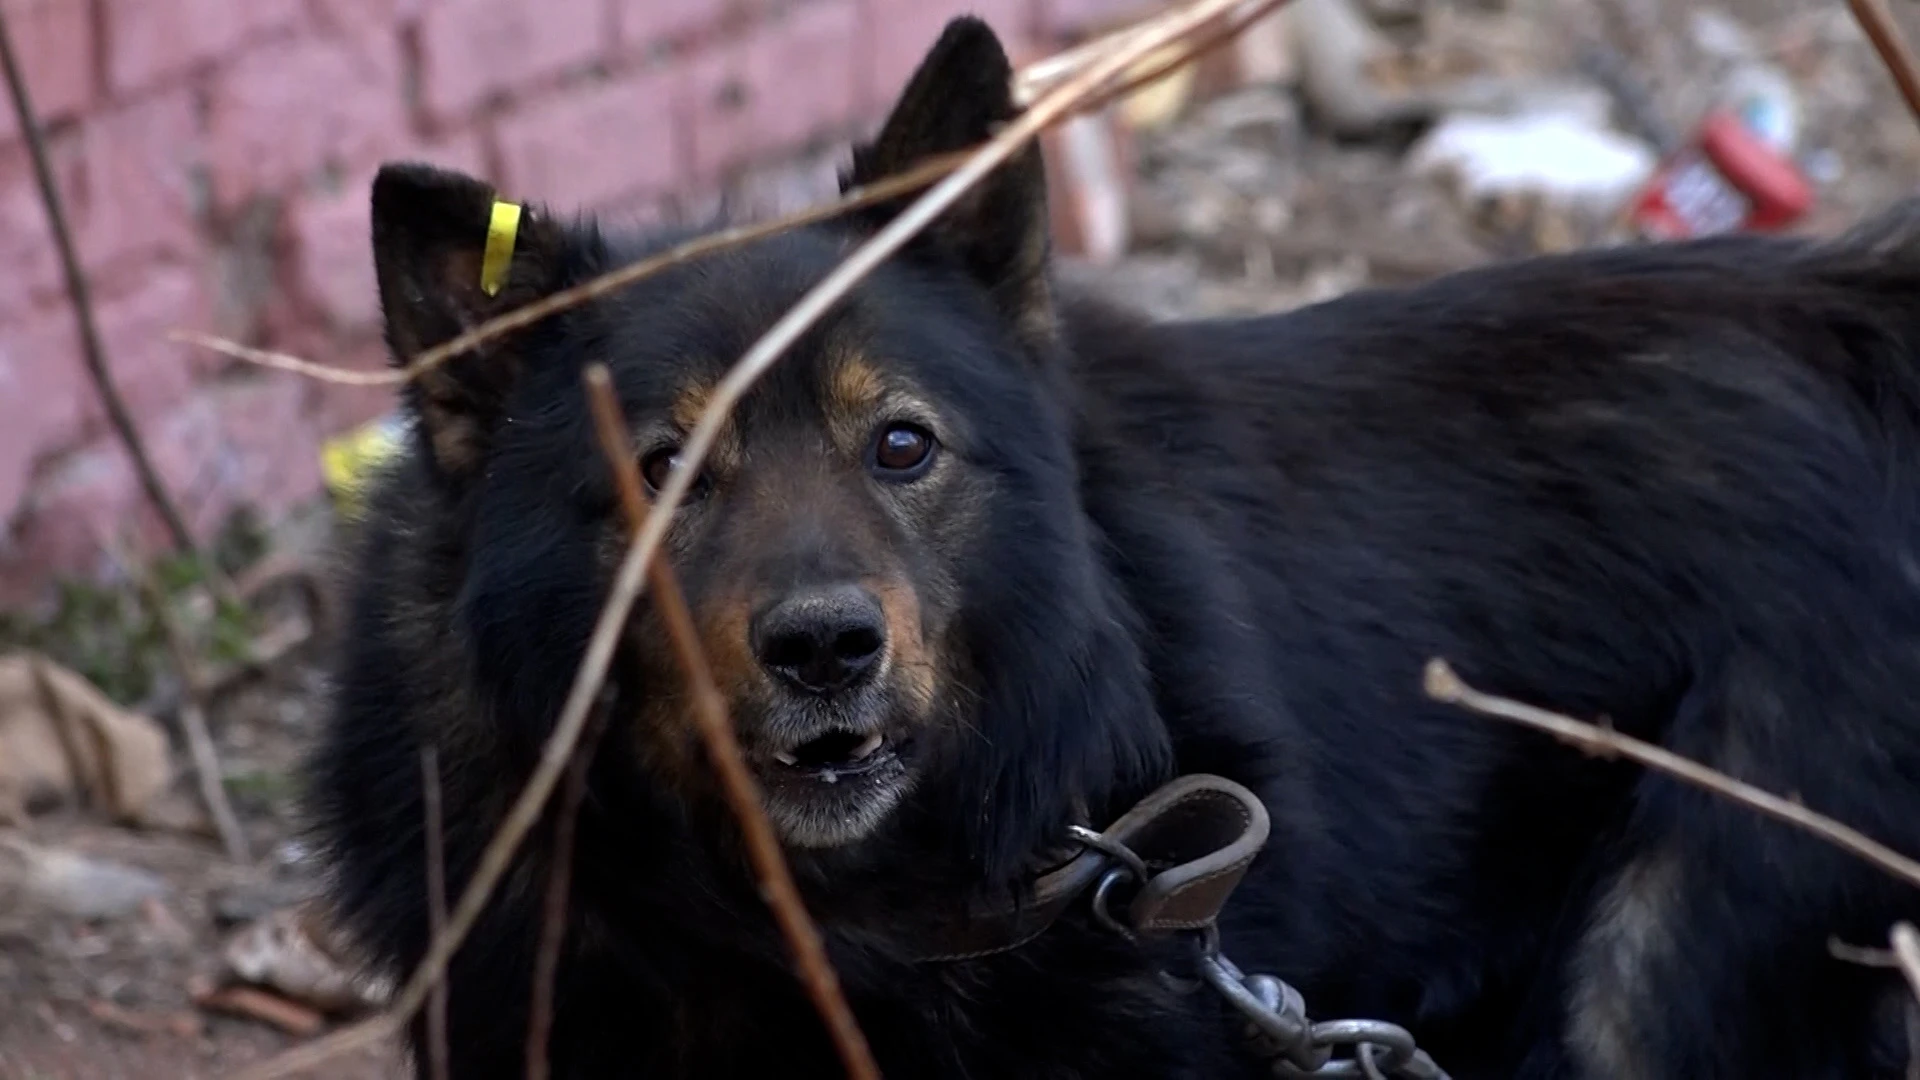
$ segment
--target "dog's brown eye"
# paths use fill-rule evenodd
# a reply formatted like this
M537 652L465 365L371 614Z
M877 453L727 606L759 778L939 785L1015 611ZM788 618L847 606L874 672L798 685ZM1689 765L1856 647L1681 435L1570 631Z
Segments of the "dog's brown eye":
M655 450L642 459L641 470L643 478L650 489L656 494L665 487L680 459L680 447L668 446ZM705 493L708 478L703 474L689 489L689 496L698 496Z
M905 423L895 423L881 430L874 452L874 463L884 473L896 474L895 478L903 478L898 474L912 474L922 470L931 459L934 446L933 436L918 426Z

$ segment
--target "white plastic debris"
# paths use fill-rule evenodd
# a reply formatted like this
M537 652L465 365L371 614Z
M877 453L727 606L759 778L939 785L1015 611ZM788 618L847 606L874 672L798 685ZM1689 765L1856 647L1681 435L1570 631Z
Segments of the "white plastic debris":
M1506 116L1454 114L1431 129L1410 152L1410 167L1422 174L1452 176L1468 197L1474 200L1510 196L1535 196L1554 204L1606 213L1632 196L1651 176L1659 163L1653 150L1639 139L1588 122L1568 112L1557 110Z
M165 895L171 890L161 878L141 869L63 849L46 848L11 835L0 835L0 910L11 912L34 910L86 921L113 920L133 913L147 900Z

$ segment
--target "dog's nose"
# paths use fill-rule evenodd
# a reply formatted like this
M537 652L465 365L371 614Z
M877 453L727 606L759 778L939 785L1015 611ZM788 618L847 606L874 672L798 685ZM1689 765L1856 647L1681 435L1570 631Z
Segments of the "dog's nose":
M777 678L802 691L822 695L845 691L868 678L885 648L885 617L876 598L862 587L845 585L794 593L778 601L755 618L751 630L752 645L762 665Z

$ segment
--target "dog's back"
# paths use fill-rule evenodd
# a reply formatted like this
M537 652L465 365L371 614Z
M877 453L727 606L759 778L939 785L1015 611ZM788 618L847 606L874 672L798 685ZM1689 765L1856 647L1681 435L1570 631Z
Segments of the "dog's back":
M1874 1004L1892 980L1831 958L1827 939L1883 943L1894 919L1920 911L1914 888L1742 807L1423 699L1423 663L1444 657L1478 687L1610 724L1830 814L1899 848L1920 852L1920 557L1920 246L1913 244L1916 202L1831 242L1738 238L1537 259L1449 277L1414 289L1358 293L1278 317L1144 327L1090 306L1076 323L1090 510L1127 554L1129 586L1158 634L1153 659L1185 770L1215 770L1254 783L1275 807L1275 839L1228 940L1254 962L1304 979L1310 1002L1331 1015L1387 1015L1446 1036L1435 1052L1457 1075L1673 1077L1866 1075Z

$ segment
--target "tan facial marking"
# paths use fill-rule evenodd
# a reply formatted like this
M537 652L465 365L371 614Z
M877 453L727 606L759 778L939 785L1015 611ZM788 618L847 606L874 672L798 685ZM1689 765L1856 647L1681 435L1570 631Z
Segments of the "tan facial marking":
M669 414L676 427L682 431L691 431L700 421L711 398L712 387L704 382L684 386L673 400Z
M922 627L922 613L917 595L910 586L895 580L870 580L865 584L879 598L886 626L890 661L897 674L899 686L921 710L932 706L935 689L935 660L927 646Z
M833 441L846 452L862 449L871 435L871 429L887 389L879 370L870 358L856 349L840 349L830 360L823 389L823 408L826 423Z
M668 415L676 430L684 434L692 432L700 423L712 398L714 388L711 383L699 382L683 386L670 405ZM730 417L720 428L713 445L706 457L707 468L730 471L739 463L742 448L738 438L737 428Z
M739 700L751 692L760 678L760 667L750 641L751 610L745 595L735 594L721 598L705 612L701 613L700 626L702 641L717 688L731 700Z

